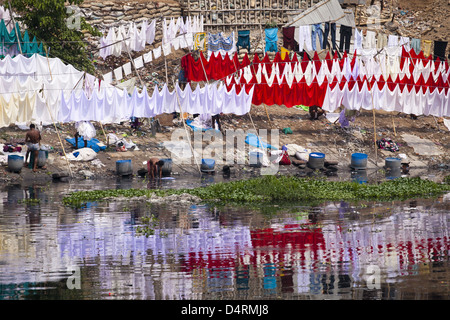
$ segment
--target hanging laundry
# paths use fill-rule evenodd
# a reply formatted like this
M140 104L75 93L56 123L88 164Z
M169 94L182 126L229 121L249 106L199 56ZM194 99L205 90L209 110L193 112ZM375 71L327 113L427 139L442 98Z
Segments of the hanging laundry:
M421 43L420 39L414 38L412 39L411 40L411 49L412 47L417 55L421 50Z
M194 36L194 50L199 50L206 51L207 47L207 43L206 34L205 32L196 32Z
M387 46L388 42L388 38L386 34L382 33L379 33L377 37L377 49L380 50Z
M368 30L366 33L366 36L364 37L363 48L368 49L372 49L376 48L376 33L373 31Z
M114 69L113 73L114 72L115 79L118 81L122 79L123 79L122 68L123 67L119 67L115 69Z
M267 28L269 29L265 29L265 40L266 44L265 45L265 51L270 52L277 52L278 50L277 46L278 36L278 28Z
M404 46L407 51L410 51L411 47L411 41L409 37L405 37L401 36L399 40L399 46Z
M284 60L285 60L286 56L289 57L290 52L291 51L283 47L281 47L280 50L281 59ZM289 69L291 68L286 68Z
M298 51L299 46L296 40L295 39L295 27L293 26L291 27L285 27L282 29L283 35L283 47L289 50L296 51Z
M218 34L213 34L209 33L208 40L208 55L211 56L213 52L214 53L219 53L222 55L224 55L228 53L230 55L237 51L236 45L234 37L234 32L231 33L228 37L224 36L220 31Z
M238 33L238 39L236 45L238 52L240 47L242 48L246 48L248 53L250 53L250 30L239 30Z
M139 69L143 67L144 65L143 60L143 56L140 56L134 59L134 64L137 70L138 69Z
M312 40L311 33L311 27L308 25L304 26L302 26L296 27L295 32L295 40L298 42L299 46L299 52L305 51L303 50L305 49L311 52L312 48L312 43L311 38Z
M358 53L361 48L362 50L363 37L362 30L359 30L355 28L355 34L354 47L357 51Z
M352 34L352 28L348 26L342 25L340 27L340 41L339 50L340 52L344 52L344 50L348 53L350 49L350 45Z
M322 49L326 49L327 47L331 48L328 42L328 35L330 32L332 45L333 50L336 50L336 23L326 22L324 26L324 33L323 44Z
M147 63L152 61L152 51L150 51L148 52L143 55L144 63Z
M162 49L164 56L168 56L171 52L171 43L165 43L167 44L162 44Z
M129 62L125 63L122 67L123 67L123 69L125 76L129 76L127 75L131 74L132 70L131 69L131 62Z
M159 59L157 58L161 57L162 52L161 47L160 45L159 47L158 47L154 49L153 50L153 55L155 59Z
M318 39L322 50L324 48L323 45L323 31L320 23L313 25L312 26L311 36L312 48L313 51L316 51L316 47L317 41L316 36L318 36Z
M434 58L435 60L438 56L441 61L445 61L446 59L445 55L446 49L448 42L446 41L436 41L438 40L434 41Z
M108 84L112 82L113 81L112 72L109 72L103 75L103 81Z
M398 46L399 44L399 37L395 35L389 35L388 38L388 42L387 46L389 47Z
M425 57L426 57L430 56L431 52L432 43L434 43L430 40L422 40L422 45L421 43L422 50L423 52Z

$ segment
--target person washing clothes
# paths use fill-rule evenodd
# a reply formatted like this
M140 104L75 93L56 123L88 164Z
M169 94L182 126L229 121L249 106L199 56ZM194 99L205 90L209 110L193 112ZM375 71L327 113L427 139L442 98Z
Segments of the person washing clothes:
M159 178L162 178L162 169L164 165L164 161L157 158L150 158L148 162L147 161L147 166L149 177L153 179L153 178L159 174Z
M25 142L27 145L27 151L25 159L25 165L23 166L27 166L28 156L30 156L30 161L31 159L31 154L32 152L34 156L33 167L33 172L37 172L37 163L39 154L41 139L41 135L39 130L37 130L34 124L30 124L30 130L27 131L25 138Z

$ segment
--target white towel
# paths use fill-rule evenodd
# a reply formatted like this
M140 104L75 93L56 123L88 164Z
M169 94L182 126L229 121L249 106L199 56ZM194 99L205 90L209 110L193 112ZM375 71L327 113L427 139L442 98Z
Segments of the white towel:
M124 72L126 76L130 74L131 74L131 62L129 62L125 64L124 63L123 68Z
M119 67L114 70L114 75L116 80L121 80L123 77L122 71L122 67Z
M134 59L134 64L137 70L138 69L139 69L143 67L144 65L143 61L143 57L141 56L138 57Z
M152 51L148 51L150 52L146 53L143 55L144 63L147 63L152 61Z

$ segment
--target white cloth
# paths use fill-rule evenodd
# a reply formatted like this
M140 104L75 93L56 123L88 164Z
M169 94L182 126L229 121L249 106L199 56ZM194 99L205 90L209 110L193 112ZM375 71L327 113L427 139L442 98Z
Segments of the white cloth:
M109 84L110 83L113 81L112 72L109 72L103 75L103 81Z
M305 26L300 26L295 28L294 35L294 39L298 42L299 46L299 50L300 52L304 50L305 47L307 51L311 51L312 49L312 41L311 30L311 26L307 25Z
M127 77L130 73L131 75L132 70L131 69L131 62L128 62L126 63L122 66L123 68L124 73Z
M114 69L114 76L116 80L120 80L123 79L122 67L117 67L119 68Z
M161 57L161 46L158 47L154 49L153 50L153 55L155 59L159 59L157 58Z
M83 121L100 121L104 123L112 123L122 121L131 117L152 117L164 113L180 112L180 104L183 111L192 114L207 114L232 113L238 115L244 115L250 111L253 94L253 87L248 94L243 90L237 95L234 86L228 91L224 85L207 85L201 89L199 85L193 91L188 83L183 91L178 86L170 93L166 84L160 91L157 86L150 97L145 87L140 93L135 89L130 96L125 90L113 88L100 92L94 91L91 98L87 98L86 93L76 94L71 94L68 99L63 99L58 119L60 122Z
M143 55L144 63L147 63L152 61L152 51L150 51L148 52Z
M138 69L139 69L143 67L144 65L143 61L143 57L141 56L138 57L134 59L134 64L137 70Z

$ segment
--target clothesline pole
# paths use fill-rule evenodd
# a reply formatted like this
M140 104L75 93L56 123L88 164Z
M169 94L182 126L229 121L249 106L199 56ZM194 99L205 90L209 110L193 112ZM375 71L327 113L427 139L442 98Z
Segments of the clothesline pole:
M61 139L59 131L57 127L51 111L48 105L46 98L44 96L45 103L53 124L57 133L63 152L65 158L67 163L70 175L73 179L73 174L71 168L70 169L70 164L66 154L64 146Z
M130 61L134 68L143 88L145 87L145 85L140 76L138 70L135 65L128 46L126 42L124 42L128 55L130 59ZM125 39L125 35L123 29L122 31L122 35Z
M393 115L391 115L393 127L394 132L394 136L396 136L396 129Z
M109 139L106 134L102 124L100 120L99 122L100 126L103 133L105 137L108 148L109 146Z
M10 13L14 26L13 25L17 39L18 46L19 48L20 54L23 54L20 42L19 33L18 35L17 26L14 17L13 11L12 10L10 1L8 1Z
M48 54L47 48L45 45L45 49L47 61L49 69L51 80L53 80L52 74L51 72L51 68L50 66Z
M378 165L377 146L377 140L376 127L375 108L373 102L373 86L371 92L372 103L373 119L374 135L374 139L375 157L375 161L377 167Z
M181 104L179 100L178 90L179 86L177 86L175 82L174 80L174 85L175 89L174 90L176 91L177 101L180 109L180 113L184 127L186 134L187 137L189 141L189 143L192 153L200 174L201 174L201 169L199 164L195 155L195 152L190 139L190 134L189 134L187 129L186 124L183 118L183 112Z

